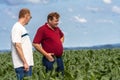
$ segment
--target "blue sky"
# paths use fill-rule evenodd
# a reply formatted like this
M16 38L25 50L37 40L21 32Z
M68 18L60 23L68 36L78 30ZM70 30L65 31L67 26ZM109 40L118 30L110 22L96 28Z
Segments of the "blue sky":
M0 45L0 50L5 49L9 49L11 48L10 39L10 35L11 29L13 25L18 19L18 13L21 8L29 8L33 17L29 23L26 27L28 30L30 35L31 41L32 41L38 27L42 25L46 22L46 18L49 12L56 11L61 15L59 27L62 29L65 35L65 38L64 47L81 47L99 45L107 44L111 44L120 43L120 0L74 0L76 1L70 0L0 0Z

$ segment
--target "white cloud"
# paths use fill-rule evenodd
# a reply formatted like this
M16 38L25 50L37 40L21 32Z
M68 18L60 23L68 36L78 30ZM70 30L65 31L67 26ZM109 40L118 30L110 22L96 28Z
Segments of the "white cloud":
M48 3L49 0L2 0L1 3L4 3L10 5L14 5L27 4L32 3L33 4L44 3Z
M100 11L100 8L94 7L87 7L87 9L93 12L97 12Z
M16 19L18 17L11 11L12 10L8 8L4 10L5 14L6 14L12 18L12 19Z
M103 0L103 2L107 4L111 4L112 2L112 0Z
M25 4L26 2L26 0L21 0L23 1L19 0L4 0L3 3L10 5L14 5Z
M82 33L85 35L87 35L89 33L86 31Z
M40 0L28 0L28 2L35 3L40 3Z
M5 27L1 28L4 30L2 31L7 31L7 28Z
M72 8L68 8L69 13L70 12L73 12L73 9Z
M113 6L112 9L113 12L120 14L120 7L116 6Z
M100 23L113 23L113 20L107 19L101 19L96 22Z
M35 4L38 3L48 3L48 0L27 0L28 2L35 3Z
M84 18L82 18L78 16L74 16L74 19L78 22L82 23L86 23L88 21Z

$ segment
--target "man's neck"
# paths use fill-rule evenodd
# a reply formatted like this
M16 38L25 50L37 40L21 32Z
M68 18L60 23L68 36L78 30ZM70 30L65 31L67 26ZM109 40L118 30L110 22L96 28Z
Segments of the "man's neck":
M17 21L20 22L21 25L25 26L24 18L23 20L22 18Z
M53 30L55 29L48 23L47 22L48 27Z

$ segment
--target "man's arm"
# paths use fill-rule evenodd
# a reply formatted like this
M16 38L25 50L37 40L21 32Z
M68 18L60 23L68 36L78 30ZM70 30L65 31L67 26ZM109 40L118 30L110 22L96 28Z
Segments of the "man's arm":
M44 55L48 60L52 62L53 60L54 62L54 58L51 56L55 54L51 53L48 53L42 48L43 47L39 45L41 44L33 43L33 45L37 51L38 51Z
M64 36L60 38L62 39L60 39L63 44L64 42L64 37Z
M22 48L21 43L15 43L15 45L14 45L19 56L23 63L23 64L25 71L28 71L29 69L29 67L24 56Z

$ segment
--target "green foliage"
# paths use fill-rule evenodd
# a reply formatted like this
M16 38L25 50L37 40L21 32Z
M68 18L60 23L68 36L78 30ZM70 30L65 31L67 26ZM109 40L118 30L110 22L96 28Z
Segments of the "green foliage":
M63 59L65 68L65 75L63 76L59 73L55 72L55 68L54 70L48 73L45 73L45 67L43 67L41 59L42 59L42 55L36 51L34 51L34 64L32 77L25 77L24 80L120 80L120 49L103 49L99 50L65 50L63 55ZM12 62L11 55L10 53L3 53L5 54L0 54L0 80L16 80L16 76L14 71ZM55 63L54 66L56 68L57 65ZM56 75L59 75L59 77L56 77Z

